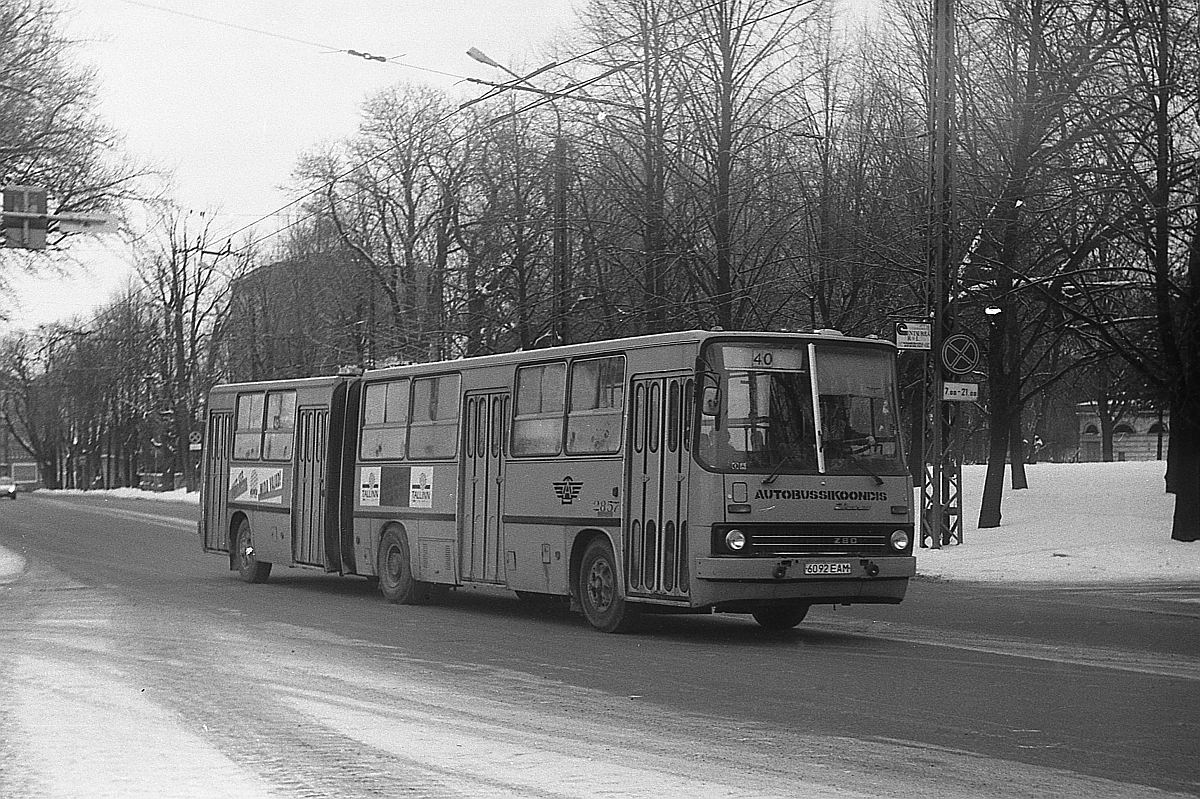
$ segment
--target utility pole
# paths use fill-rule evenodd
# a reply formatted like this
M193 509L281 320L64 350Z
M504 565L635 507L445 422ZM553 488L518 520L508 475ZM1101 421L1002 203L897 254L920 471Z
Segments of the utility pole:
M514 79L513 86L530 88L545 94L555 115L556 125L554 140L554 218L551 287L553 296L551 305L552 321L551 328L555 344L570 344L569 305L567 300L570 290L569 248L570 244L567 222L568 158L561 113L552 93L543 91L529 82L529 79L545 71L546 66L523 76L490 57L477 48L471 47L466 54L477 62L502 70Z
M555 139L555 185L553 258L554 262L553 299L554 327L556 343L561 344L570 343L571 332L568 318L569 310L568 297L570 290L570 243L567 224L567 197L568 185L566 140L563 134L561 116L555 108L557 125Z
M931 349L926 361L925 388L922 418L925 429L922 442L925 448L922 502L920 545L937 548L955 541L962 543L961 512L961 459L956 439L954 403L944 401L943 347L953 328L953 309L949 298L952 285L951 264L953 237L953 167L955 100L954 0L932 0L930 99L928 128L930 136L930 163L928 261L926 312L932 324Z

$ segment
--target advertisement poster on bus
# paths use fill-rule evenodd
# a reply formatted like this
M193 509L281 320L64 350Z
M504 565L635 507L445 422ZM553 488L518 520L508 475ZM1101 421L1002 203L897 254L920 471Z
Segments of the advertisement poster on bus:
M229 477L229 502L253 502L279 505L283 505L284 489L283 468L257 468L233 467Z
M432 508L433 482L433 468L428 466L413 467L410 482L409 506L415 508Z
M359 487L360 485L359 505L365 507L380 507L381 467L363 467L360 472Z
M433 508L433 466L363 466L359 474L359 507L390 507Z

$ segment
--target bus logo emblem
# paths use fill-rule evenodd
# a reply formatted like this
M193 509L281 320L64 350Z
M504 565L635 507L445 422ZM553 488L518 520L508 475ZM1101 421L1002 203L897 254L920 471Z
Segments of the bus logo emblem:
M583 487L583 483L574 481L569 475L564 477L562 481L556 481L552 484L555 493L563 504L572 504L574 500L578 497Z

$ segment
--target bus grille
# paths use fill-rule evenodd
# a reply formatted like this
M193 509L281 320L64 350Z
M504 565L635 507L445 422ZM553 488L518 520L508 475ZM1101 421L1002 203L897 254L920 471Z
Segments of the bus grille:
M905 529L911 533L911 525L903 522L896 524L768 524L714 525L714 554L734 554L724 548L724 536L727 531L735 528L743 531L749 540L746 550L737 554L744 557L789 556L859 556L897 554L889 545L889 537L894 530Z

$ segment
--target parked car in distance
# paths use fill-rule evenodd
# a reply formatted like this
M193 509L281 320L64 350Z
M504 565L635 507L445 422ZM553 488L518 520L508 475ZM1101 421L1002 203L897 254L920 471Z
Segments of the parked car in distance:
M6 476L0 476L0 497L9 498L15 500L17 497L17 487L13 478Z

